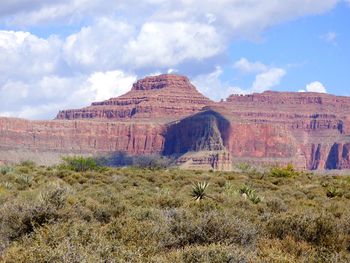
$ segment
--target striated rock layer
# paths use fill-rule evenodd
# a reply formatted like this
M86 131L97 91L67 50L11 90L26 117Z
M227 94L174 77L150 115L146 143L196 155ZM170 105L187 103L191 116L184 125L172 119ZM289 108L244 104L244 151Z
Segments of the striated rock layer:
M169 74L152 77L147 77L134 84L131 91L119 97L100 102L95 102L90 106L82 109L68 110L60 111L55 119L109 119L113 120L140 119L148 119L154 121L160 121L165 122L175 120L182 117L190 115L199 111L205 106L212 104L210 100L198 92L194 86L192 85L187 77Z
M195 168L229 170L233 163L246 162L264 165L285 164L292 163L298 167L312 170L335 169L350 169L350 98L318 93L275 92L269 91L259 94L243 95L232 95L226 101L215 103L199 93L186 77L174 75L161 75L143 79L134 84L131 91L119 97L96 103L82 109L60 111L54 121L31 121L8 118L0 118L0 162L11 160L10 151L28 152L96 154L122 151L132 155L149 154L177 155L179 165L189 169Z

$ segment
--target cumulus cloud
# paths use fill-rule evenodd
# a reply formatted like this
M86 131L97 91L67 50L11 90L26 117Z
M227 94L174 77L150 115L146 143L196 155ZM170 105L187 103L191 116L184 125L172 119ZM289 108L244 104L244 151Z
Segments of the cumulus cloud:
M247 94L255 92L262 92L270 89L278 85L286 74L286 70L280 68L268 66L261 62L250 62L247 58L242 58L234 63L234 68L238 71L251 74L255 74L255 78L251 86L247 88L242 88L221 80L221 78L223 71L221 67L217 66L215 70L212 73L200 75L193 79L193 82L203 94L216 100L224 99L233 94Z
M227 98L230 94L246 94L246 91L238 87L233 86L226 82L223 82L220 78L223 73L222 67L217 66L214 71L208 74L203 74L198 76L191 81L198 89L202 93L206 96L211 98L216 101Z
M270 89L278 85L286 74L287 73L285 69L266 65L260 61L252 62L245 58L242 58L234 63L234 68L240 72L251 74L256 74L255 79L251 87L247 91L248 93L255 92L262 92L266 90Z
M0 14L11 14L11 17L7 17L8 23L33 24L41 23L44 21L58 21L63 18L62 22L77 20L82 20L87 17L91 17L111 15L117 12L125 14L129 19L159 22L187 20L205 21L210 24L218 23L220 26L224 26L237 33L239 32L243 34L255 32L284 21L296 18L304 15L317 14L324 12L335 6L338 0L325 0L321 1L311 0L289 0L281 1L269 0L265 1L255 0L248 1L234 0L229 1L225 0L200 0L182 1L172 0L168 1L160 0L145 0L141 2L136 0L122 1L115 1L103 0L99 1L91 0L58 0L54 1L42 0L36 0L32 1L24 0L6 1L0 8Z
M327 91L323 84L321 82L317 81L313 82L309 84L307 84L305 90L299 90L299 92L312 92L323 93L327 93Z
M51 37L47 39L40 38L28 32L16 31L0 31L0 73L1 71L0 81L5 80L12 79L17 81L25 79L29 81L39 75L50 74L57 70L60 58L60 40L55 37Z
M63 46L63 53L65 59L71 67L77 70L110 70L122 65L123 63L122 59L123 55L126 51L124 47L125 43L132 38L134 29L132 26L126 23L104 18L97 20L95 25L84 27L78 32L67 37Z
M251 62L249 61L245 58L241 58L241 59L235 62L234 64L234 68L243 73L253 73L266 71L268 69L267 66L260 62Z
M122 95L130 90L130 88L137 78L135 75L129 75L123 72L124 71L116 71L98 72L94 73L88 78L87 82L90 87L90 91L95 95L93 99L98 101L105 100L112 97L116 97Z
M254 38L267 28L282 22L303 16L323 13L335 6L337 0L316 1L312 0L261 1L221 0L216 1L206 0L177 1L153 0L131 0L127 1L93 0L15 0L3 2L0 6L0 23L14 29L20 28L25 31L0 31L0 97L9 99L0 102L0 113L13 116L36 118L51 118L59 109L71 107L80 107L93 100L100 100L126 92L136 78L155 72L165 72L169 69L175 69L186 74L191 65L199 65L193 78L208 96L218 99L232 93L258 91L271 88L278 84L286 73L283 69L266 65L260 62L251 62L243 58L234 65L235 69L243 74L255 74L255 80L251 87L241 89L219 81L222 74L222 68L216 66L232 41L240 38ZM51 32L52 36L40 37L28 31L35 28L40 32ZM59 30L67 28L71 30Z
M266 71L257 75L256 74L255 80L252 86L252 91L255 92L262 92L271 88L279 84L280 84L281 79L285 76L286 72L284 69L280 68L271 68Z
M177 23L148 23L144 24L136 38L130 41L126 49L125 61L134 61L132 63L135 67L139 67L156 64L160 67L167 67L177 65L188 59L200 60L209 58L219 53L222 49L221 39L214 27L205 24L176 22Z

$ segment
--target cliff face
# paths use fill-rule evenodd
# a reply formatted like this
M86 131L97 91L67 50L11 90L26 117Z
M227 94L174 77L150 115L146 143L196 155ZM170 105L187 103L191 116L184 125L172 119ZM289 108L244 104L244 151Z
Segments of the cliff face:
M115 120L138 119L149 119L153 121L159 121L168 122L197 112L205 106L214 103L200 94L190 82L187 77L179 76L170 74L151 77L147 77L134 84L130 92L117 98L112 98L108 100L94 103L90 106L82 109L60 111L55 119L106 119Z
M134 84L131 91L120 97L94 103L90 106L82 109L60 111L54 121L31 121L7 118L0 118L0 162L10 158L5 155L12 150L38 152L73 153L104 153L122 151L135 155L142 154L153 154L174 155L179 157L178 164L191 169L197 167L229 170L232 162L250 162L260 164L283 164L292 163L299 167L313 170L332 169L350 169L350 98L317 93L267 92L242 96L233 94L224 102L214 103L199 93L186 77L174 75L161 75L140 80Z
M287 145L279 147L279 152L285 154L289 153L297 165L311 170L322 169L343 169L348 168L348 163L349 154L343 146L350 142L350 128L349 124L350 108L350 98L318 93L308 93L274 92L269 91L261 94L255 94L243 96L230 96L223 106L230 110L232 115L245 120L243 121L258 124L265 124L270 127L277 127L277 130L285 132L280 137L280 141L285 142L289 141ZM267 136L264 141L267 146L270 139L274 137Z
M228 130L230 125L229 121L224 118L221 114L212 110L206 110L182 120L169 126L165 135L165 143L163 151L163 155L180 155L188 152L209 151L220 151L225 149L225 142L227 141L224 135L230 132Z
M97 153L121 151L134 155L141 154L150 154L159 153L163 150L164 139L163 135L164 126L150 123L131 123L109 122L85 121L29 121L20 119L4 118L0 118L0 134L1 140L0 145L0 149L4 150L23 149L35 151L48 151L66 153Z

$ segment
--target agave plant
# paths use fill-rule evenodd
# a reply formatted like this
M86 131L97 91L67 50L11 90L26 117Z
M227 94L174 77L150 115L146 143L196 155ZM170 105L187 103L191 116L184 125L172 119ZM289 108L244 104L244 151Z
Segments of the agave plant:
M193 184L192 189L192 194L191 194L194 199L194 200L199 201L207 197L209 197L206 192L207 187L208 189L209 183L207 182L198 182L200 183Z
M262 198L256 194L255 189L254 189L249 186L245 185L241 187L239 191L243 198L244 197L245 199L249 199L252 203L256 204L262 201Z
M339 189L335 187L331 187L327 189L326 193L327 197L331 198L340 197L343 195L342 191Z
M249 196L248 194L248 198L252 203L257 204L262 201L262 198L259 196L254 192L252 192Z
M249 186L247 185L245 185L241 187L239 191L241 195L245 195L244 194L247 196L248 196L253 193L255 192L255 190Z

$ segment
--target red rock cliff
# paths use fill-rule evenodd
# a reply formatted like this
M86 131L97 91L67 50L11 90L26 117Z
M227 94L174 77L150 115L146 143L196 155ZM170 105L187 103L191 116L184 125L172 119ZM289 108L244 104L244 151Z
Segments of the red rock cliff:
M318 93L273 92L269 91L259 94L253 94L244 96L232 95L225 102L215 103L199 93L186 77L174 75L161 75L140 80L132 86L131 91L119 97L96 103L82 109L60 111L55 121L30 121L6 118L0 118L0 151L5 152L12 149L24 149L32 151L39 151L91 153L100 153L123 151L133 154L161 153L167 155L186 156L181 159L186 163L192 160L190 167L195 164L215 161L215 167L220 167L218 160L224 159L226 170L229 158L235 162L250 162L262 164L293 163L297 166L310 169L350 169L350 98ZM215 156L225 156L225 158L211 158ZM197 154L203 152L203 156Z
M148 119L164 121L171 121L197 112L207 105L210 105L212 102L197 91L195 87L192 85L187 77L170 74L157 76L147 77L134 84L131 91L119 97L100 102L93 103L91 106L81 109L60 111L56 118L59 119L111 119L115 120L130 119Z
M49 151L67 153L97 153L121 151L131 154L151 154L162 152L164 142L163 135L164 126L152 123L110 122L84 121L79 120L73 121L30 121L21 119L7 118L0 118L0 150L13 149L25 149L35 151Z

